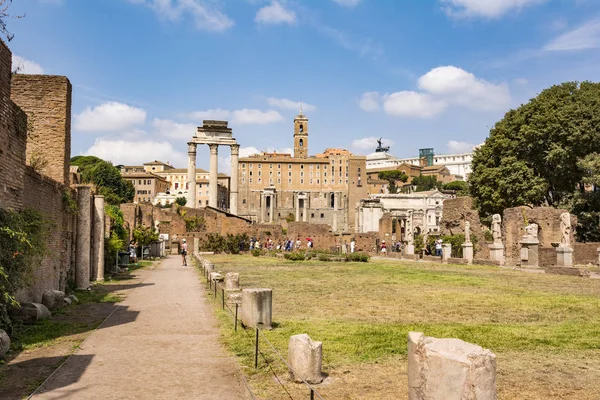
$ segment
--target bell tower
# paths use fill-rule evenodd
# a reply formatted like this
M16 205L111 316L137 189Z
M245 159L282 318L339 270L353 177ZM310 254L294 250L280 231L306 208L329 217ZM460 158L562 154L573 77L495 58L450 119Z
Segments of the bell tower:
M308 158L308 118L303 114L301 109L299 114L294 119L294 158Z

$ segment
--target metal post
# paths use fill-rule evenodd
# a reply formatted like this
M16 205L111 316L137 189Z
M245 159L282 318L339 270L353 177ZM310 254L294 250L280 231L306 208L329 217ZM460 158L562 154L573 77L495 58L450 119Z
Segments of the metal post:
M314 391L312 387L311 386L310 396L310 400L314 400Z
M234 329L237 333L238 319L238 306L239 306L237 302L236 301L235 308L235 327Z
M224 311L225 307L225 298L224 289L222 289L222 308Z
M257 369L258 361L259 342L259 330L260 329L256 328L255 348L255 369Z
M214 297L216 300L217 296L217 282L215 279L214 292Z

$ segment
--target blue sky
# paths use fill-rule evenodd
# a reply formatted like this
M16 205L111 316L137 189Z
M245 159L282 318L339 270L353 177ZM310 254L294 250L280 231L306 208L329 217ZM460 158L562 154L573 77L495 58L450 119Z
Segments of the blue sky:
M186 143L204 118L228 119L244 155L263 150L284 151L292 146L293 121L301 98L309 121L310 154L315 154L329 147L343 147L361 155L373 152L376 138L384 137L397 157L417 156L419 148L433 147L438 154L465 151L485 140L490 128L508 109L516 107L550 85L569 80L600 80L600 2L593 0L107 0L16 0L10 10L14 14L26 13L26 17L7 21L15 37L9 45L22 72L67 75L73 84L72 154L94 154L117 163L132 164L158 159L183 167L187 164ZM207 168L208 148L199 148L198 166ZM222 171L227 169L229 151L223 147L220 154Z

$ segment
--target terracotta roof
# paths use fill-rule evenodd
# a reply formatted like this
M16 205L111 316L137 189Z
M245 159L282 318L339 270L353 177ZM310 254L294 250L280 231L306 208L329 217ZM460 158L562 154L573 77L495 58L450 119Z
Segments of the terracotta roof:
M174 169L170 169L163 171L157 172L157 174L170 174L187 173L189 169L185 168L172 168ZM196 173L207 173L209 172L205 170L200 168L196 168Z
M158 179L167 182L164 177L159 176L155 174L148 172L133 172L131 173L124 173L123 172L122 177L126 179L129 178L145 178Z

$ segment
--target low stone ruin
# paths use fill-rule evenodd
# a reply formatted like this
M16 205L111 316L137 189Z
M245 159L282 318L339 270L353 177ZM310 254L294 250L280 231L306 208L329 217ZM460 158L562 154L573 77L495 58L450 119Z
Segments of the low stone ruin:
M17 310L13 316L15 319L20 321L26 324L32 324L50 317L51 313L45 305L38 303L22 303L20 309Z
M304 381L311 384L317 384L323 382L323 375L321 370L322 366L322 342L313 341L307 334L298 334L290 337L288 349L288 362L291 368L290 373L291 379L298 383Z
M65 293L61 291L57 290L48 290L43 293L42 300L42 304L46 306L51 311L59 309L63 307L64 303Z
M439 339L428 337L419 332L410 332L408 336L408 378L409 400L496 400L496 356L490 351L473 344L457 339Z
M3 358L10 349L10 347L11 343L10 338L7 333L3 330L0 330L0 358Z
M241 315L242 323L247 327L271 330L272 328L272 289L260 288L242 289L242 310Z

